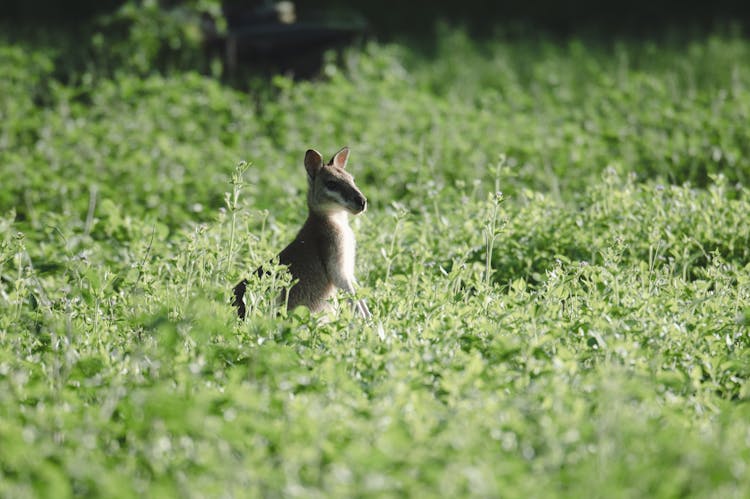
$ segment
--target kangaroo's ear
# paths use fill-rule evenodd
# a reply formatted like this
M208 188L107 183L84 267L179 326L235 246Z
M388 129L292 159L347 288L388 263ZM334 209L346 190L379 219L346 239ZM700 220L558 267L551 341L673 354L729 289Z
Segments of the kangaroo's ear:
M348 147L344 147L334 155L328 164L343 169L345 168L348 160L349 153L350 151Z
M308 174L310 177L314 177L323 164L323 159L320 153L312 149L306 151L304 160L304 164Z

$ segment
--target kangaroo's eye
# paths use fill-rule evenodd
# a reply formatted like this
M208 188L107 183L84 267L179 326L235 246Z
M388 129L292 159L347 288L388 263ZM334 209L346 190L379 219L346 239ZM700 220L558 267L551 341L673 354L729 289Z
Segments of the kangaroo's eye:
M336 190L336 186L337 186L336 182L332 181L328 180L330 181L325 181L325 183L324 184L327 189L332 191Z

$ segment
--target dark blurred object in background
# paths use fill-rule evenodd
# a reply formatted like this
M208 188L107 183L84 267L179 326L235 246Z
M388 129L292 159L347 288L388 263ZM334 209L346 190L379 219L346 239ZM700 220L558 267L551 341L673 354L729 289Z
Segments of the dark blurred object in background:
M366 26L364 19L351 11L342 15L327 15L324 10L309 10L303 18L297 18L294 2L289 1L223 1L223 13L228 27L223 35L211 29L207 39L208 50L214 53L222 52L230 75L236 72L239 67L252 67L257 70L291 71L297 76L310 76L318 71L323 54L326 50L348 44L356 37L363 34Z

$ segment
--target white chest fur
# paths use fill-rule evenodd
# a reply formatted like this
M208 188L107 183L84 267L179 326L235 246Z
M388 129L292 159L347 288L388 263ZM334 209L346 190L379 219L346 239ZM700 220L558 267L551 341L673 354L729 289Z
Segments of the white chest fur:
M354 270L356 245L353 232L348 223L348 218L347 213L343 212L331 217L331 221L334 234L335 243L327 267L332 275L333 281L340 281L352 283L354 280Z

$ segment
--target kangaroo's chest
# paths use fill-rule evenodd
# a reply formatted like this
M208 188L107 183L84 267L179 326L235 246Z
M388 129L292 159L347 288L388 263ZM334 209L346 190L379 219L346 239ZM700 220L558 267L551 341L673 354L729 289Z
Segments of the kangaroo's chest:
M326 267L331 271L339 273L348 278L352 278L354 274L355 257L356 245L353 232L347 222L335 224L332 228L332 244L326 257L327 258Z

